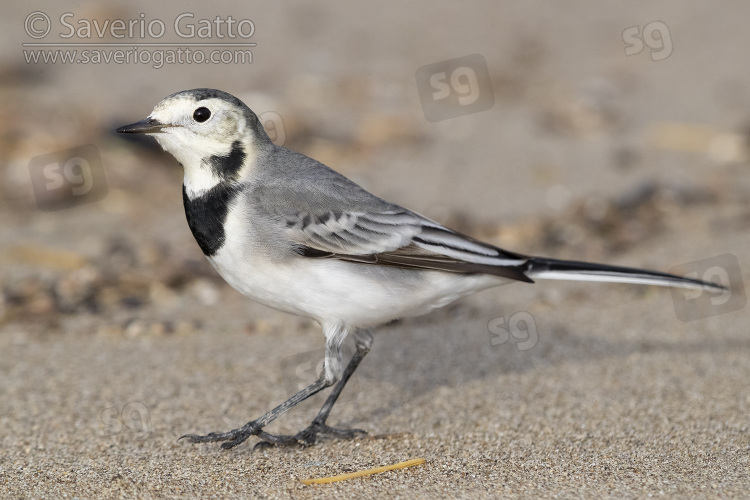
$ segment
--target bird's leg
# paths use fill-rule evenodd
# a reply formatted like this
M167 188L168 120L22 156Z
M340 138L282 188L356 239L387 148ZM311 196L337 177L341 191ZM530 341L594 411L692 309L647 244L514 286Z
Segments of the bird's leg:
M261 440L255 448L266 446L296 445L307 446L315 444L318 435L326 435L341 439L350 439L367 433L359 429L339 429L328 426L326 421L334 405L350 378L370 349L372 342L372 334L368 331L356 331L357 339L356 343L357 349L343 373L341 379L336 385L316 416L308 427L293 436L283 435L274 435L261 431L256 434Z
M212 432L206 435L187 434L180 437L179 439L186 439L193 443L213 442L226 441L221 445L223 449L229 449L238 445L245 441L250 436L259 434L261 429L292 408L309 397L334 383L325 377L324 373L319 379L290 398L286 401L257 419L249 422L242 427L223 433Z

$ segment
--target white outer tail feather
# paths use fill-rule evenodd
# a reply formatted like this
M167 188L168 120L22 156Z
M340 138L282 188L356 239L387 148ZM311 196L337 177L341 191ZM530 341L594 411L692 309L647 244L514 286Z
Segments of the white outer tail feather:
M528 267L524 272L532 279L544 279L639 284L697 289L718 292L727 290L721 285L659 272L599 264L540 258L533 258L529 260Z
M658 278L651 278L631 276L601 275L559 271L542 271L535 273L531 272L527 273L532 279L566 280L571 281L581 281L602 282L653 285L662 286L719 291L723 290L723 287L713 284L698 284L686 281L674 281Z

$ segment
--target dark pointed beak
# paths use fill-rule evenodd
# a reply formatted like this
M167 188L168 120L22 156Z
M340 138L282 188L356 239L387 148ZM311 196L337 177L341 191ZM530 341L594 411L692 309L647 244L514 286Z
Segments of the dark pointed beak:
M140 121L124 126L117 128L115 132L122 133L144 134L161 132L163 128L169 126L151 118L147 118Z

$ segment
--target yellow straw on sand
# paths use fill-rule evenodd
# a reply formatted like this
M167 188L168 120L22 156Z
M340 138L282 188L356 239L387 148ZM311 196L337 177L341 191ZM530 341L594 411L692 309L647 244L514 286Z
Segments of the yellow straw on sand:
M425 463L425 458L418 458L391 465L374 468L330 477L319 478L302 480L301 482L306 485L317 484L325 484L363 476L375 474L387 471L405 468Z

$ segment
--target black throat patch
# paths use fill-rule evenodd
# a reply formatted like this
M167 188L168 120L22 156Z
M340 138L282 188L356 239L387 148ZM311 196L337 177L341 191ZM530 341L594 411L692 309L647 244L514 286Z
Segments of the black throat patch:
M192 233L203 252L208 257L213 256L223 245L225 241L225 232L224 225L226 221L230 204L239 192L237 187L219 184L200 196L193 199L189 199L183 184L183 200L187 221Z
M236 180L237 177L245 161L246 154L242 144L238 139L232 143L230 152L226 156L216 155L211 156L202 161L208 166L217 177L229 180Z

